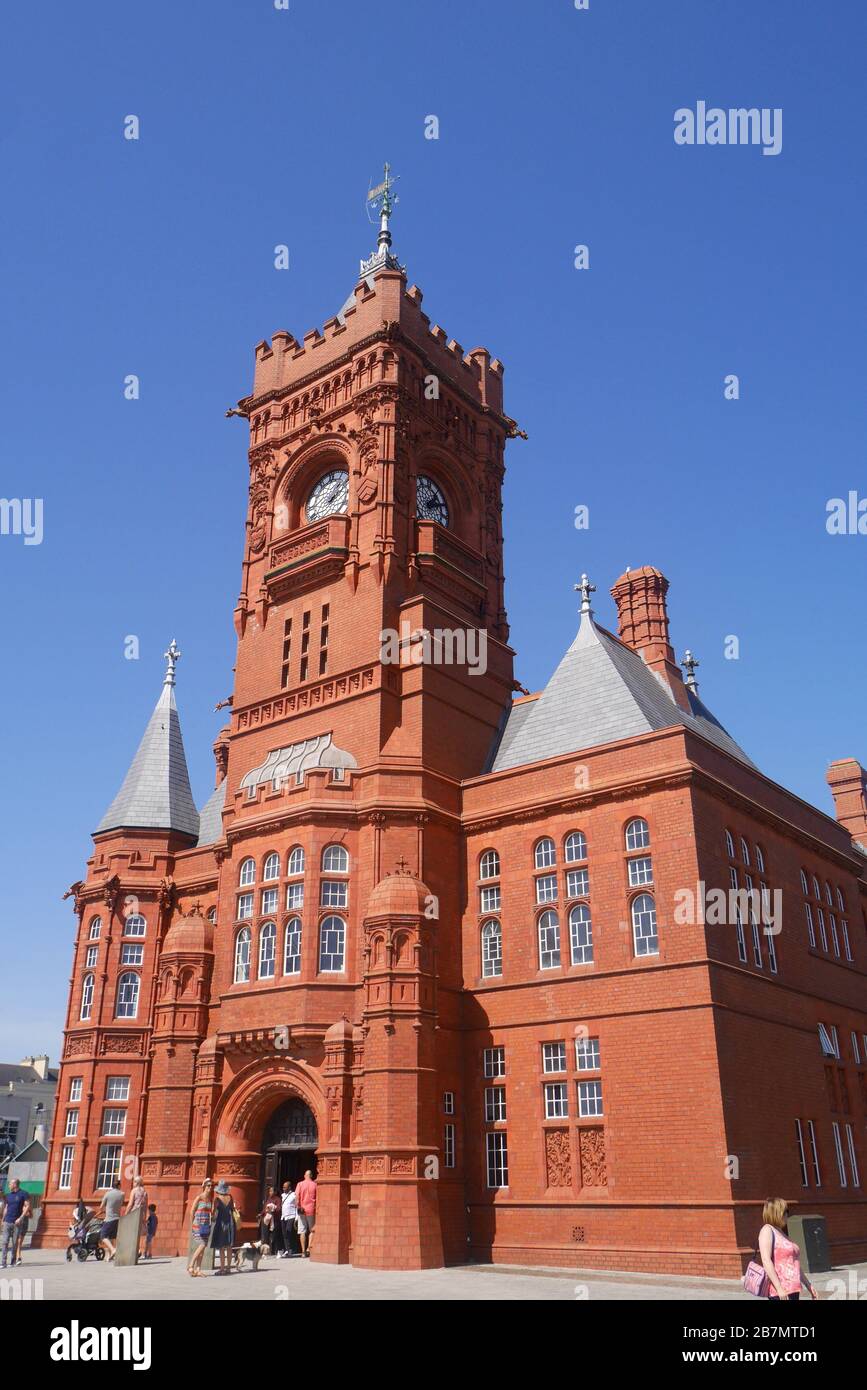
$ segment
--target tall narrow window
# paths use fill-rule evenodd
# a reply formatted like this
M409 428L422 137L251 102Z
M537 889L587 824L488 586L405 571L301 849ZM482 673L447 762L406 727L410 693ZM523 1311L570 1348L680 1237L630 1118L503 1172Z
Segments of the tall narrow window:
M235 951L234 983L247 983L250 978L250 958L251 932L249 928L245 927L236 934Z
M259 979L271 978L275 975L276 965L276 926L272 921L263 925L260 932L259 945Z
M138 974L131 972L124 972L119 978L118 982L116 1012L115 1017L120 1018L135 1018L137 1014L140 982Z
M587 844L585 834L580 831L573 831L566 838L564 845L564 858L566 863L582 862L587 859Z
M836 1122L832 1122L832 1132L834 1143L835 1152L838 1168L839 1183L841 1188L846 1188L848 1185L843 1148L841 1142L840 1125Z
M239 877L239 885L243 887L251 885L255 882L255 862L253 858L247 858L240 864Z
M304 611L302 621L301 651L300 674L300 680L303 681L307 679L309 662L310 616L310 611Z
M840 926L843 939L845 957L847 961L852 962L853 958L852 954L848 930L848 923L843 919L841 919Z
M810 1157L813 1170L814 1182L817 1187L821 1187L821 1173L815 1133L815 1129L813 1121L809 1119L807 1126L810 1149Z
M327 667L329 624L329 605L325 604L322 609L320 633L319 674L322 675L326 673Z
M266 857L263 868L263 881L267 882L278 879L280 875L280 857L276 852L272 852Z
M303 849L299 846L295 846L290 852L287 865L287 877L293 877L303 875L305 866L304 853Z
M486 880L500 877L500 858L498 852L493 849L489 849L481 855L479 863L479 876L481 880Z
M795 1119L796 1137L802 1185L805 1187L809 1186L809 1180L803 1138L802 1128L800 1120Z
M735 849L732 834L727 828L725 831L725 839L727 856L731 859L735 859Z
M284 630L281 675L281 688L285 688L290 684L291 639L292 635L292 618L287 618L284 623Z
M854 1134L852 1125L847 1123L845 1127L848 1152L852 1177L852 1185L856 1187L860 1186L860 1174L857 1159L854 1138Z
M556 861L556 852L554 841L549 838L544 838L536 844L534 852L534 860L536 869L541 869L553 867Z
M481 942L482 948L482 973L483 979L502 976L502 934L500 921L496 919L492 919L483 925Z
M325 917L320 927L319 971L323 973L335 973L343 971L345 952L345 922L337 915Z
M633 928L634 950L636 956L646 956L658 954L659 947L655 904L652 896L648 894L641 894L632 901L631 911Z
M593 962L593 949L592 926L590 910L585 904L578 904L571 909L569 915L571 964L587 964Z
M819 931L819 936L822 950L828 952L828 941L825 920L824 910L820 906L817 910Z
M71 1189L71 1184L74 1149L74 1145L63 1145L61 1152L61 1160L58 1186L60 1190L67 1190Z
M101 920L98 916L91 920L89 927L89 940L96 940L100 937L101 929Z
M454 1123L449 1122L444 1125L444 1166L447 1168L455 1168L455 1127Z
M287 922L285 930L284 975L299 974L301 969L301 941L302 929L301 918L293 917Z
M811 904L806 901L805 906L809 944L811 948L815 948L816 944L816 938Z
M505 1131L493 1131L486 1134L487 1180L487 1186L491 1189L502 1189L508 1187L508 1163L507 1136Z
M549 910L542 913L538 922L539 950L539 961L540 969L547 969L559 967L561 962L559 919L554 911Z

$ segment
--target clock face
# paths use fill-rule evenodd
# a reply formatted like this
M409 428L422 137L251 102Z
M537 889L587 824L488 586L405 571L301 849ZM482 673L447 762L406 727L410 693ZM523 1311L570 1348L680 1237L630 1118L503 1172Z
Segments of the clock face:
M449 524L449 518L448 507L441 489L432 479L424 475L418 475L416 485L416 513L418 518L424 520L433 520L446 528Z
M338 469L329 472L322 476L309 494L305 508L307 521L311 523L333 515L346 513L348 506L348 471Z

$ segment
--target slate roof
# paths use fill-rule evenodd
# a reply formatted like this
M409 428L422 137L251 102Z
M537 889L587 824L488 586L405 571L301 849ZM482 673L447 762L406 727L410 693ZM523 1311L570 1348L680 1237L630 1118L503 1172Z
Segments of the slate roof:
M690 714L678 707L667 685L646 666L641 656L607 631L597 626L589 613L583 615L578 634L540 696L534 701L523 701L513 704L489 764L489 771L497 771L583 750L656 730L683 725L749 766L755 765L694 693L689 691Z
M193 801L173 685L167 680L119 792L98 825L96 833L119 828L152 828L181 831L198 839L199 815Z
M49 1069L46 1077L42 1078L36 1068L18 1063L10 1064L0 1063L0 1088L7 1089L10 1083L55 1085L59 1072L55 1069Z
M199 847L213 844L223 838L222 810L224 806L227 783L225 776L203 806L199 814L199 832L197 844Z

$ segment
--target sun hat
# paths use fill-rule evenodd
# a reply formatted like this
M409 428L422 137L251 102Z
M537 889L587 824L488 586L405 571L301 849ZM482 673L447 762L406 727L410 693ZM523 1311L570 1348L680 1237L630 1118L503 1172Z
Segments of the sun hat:
M217 1185L216 1191L221 1194L225 1194L229 1192L229 1183L225 1180L220 1180Z

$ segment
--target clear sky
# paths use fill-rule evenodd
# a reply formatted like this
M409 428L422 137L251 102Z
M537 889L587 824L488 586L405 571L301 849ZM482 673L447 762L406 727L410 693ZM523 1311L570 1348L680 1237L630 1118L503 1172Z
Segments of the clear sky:
M864 60L867 14L861 0L655 0L592 0L586 12L569 0L404 0L392 7L322 0L167 0L40 3L5 7L0 116L2 327L0 331L0 493L44 501L42 545L0 535L4 642L1 1058L60 1047L75 919L62 891L83 874L90 833L115 793L158 695L169 638L182 646L177 693L194 791L200 804L213 784L214 705L230 692L247 482L245 425L223 413L251 388L254 343L285 327L300 337L340 308L375 240L362 204L386 157L400 176L394 247L425 294L425 310L467 349L482 343L506 363L506 407L530 436L509 446L505 509L509 611L519 679L534 690L545 682L574 633L580 571L595 579L599 620L615 624L608 588L627 565L655 564L669 576L673 641L700 656L701 695L767 774L829 811L825 766L837 756L867 757L863 623L866 537L826 534L826 501L854 490L865 497ZM783 148L675 145L674 111L697 105L783 109ZM274 245L289 245L290 269L274 270ZM140 400L124 400L124 377L140 376ZM724 377L739 375L740 400L724 400ZM575 245L589 246L590 269L573 268ZM123 139L126 116L139 116L140 140ZM574 528L575 506L590 506L589 530ZM140 660L124 659L126 636L139 637ZM439 117L439 139L424 139L427 116ZM727 636L739 638L739 660L724 658Z

